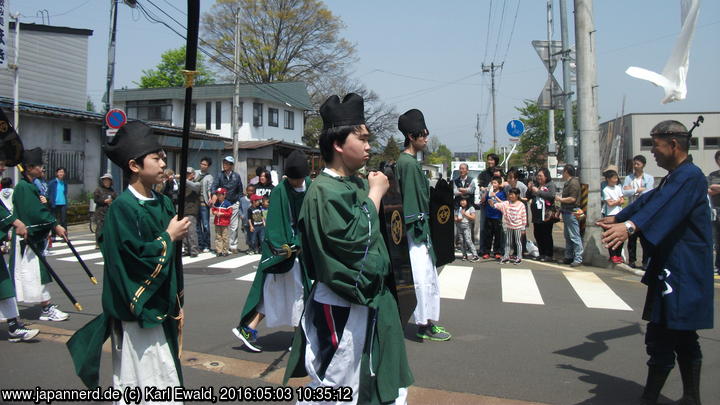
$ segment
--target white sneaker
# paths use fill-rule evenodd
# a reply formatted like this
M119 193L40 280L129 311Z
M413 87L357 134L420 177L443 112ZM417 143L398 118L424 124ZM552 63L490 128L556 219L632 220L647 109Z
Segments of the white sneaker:
M43 310L40 315L39 320L44 321L64 321L69 318L69 314L66 313L58 309L57 305L53 304L47 311Z
M202 253L206 253L210 252L210 249L206 248L205 247L202 251Z
M13 332L8 331L9 336L8 341L13 342L27 341L32 339L39 334L39 329L29 329L24 326L19 327Z

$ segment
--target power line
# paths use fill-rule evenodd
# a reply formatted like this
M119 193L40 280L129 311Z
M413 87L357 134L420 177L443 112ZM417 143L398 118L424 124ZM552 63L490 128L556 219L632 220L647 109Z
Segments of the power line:
M506 59L507 55L508 55L515 29L518 15L520 6L520 0L518 0L515 13L511 30L509 39L507 45L507 47L502 59L503 63Z
M384 73L395 76L407 78L417 80L451 85L450 84L466 85L477 86L481 86L483 83L464 83L450 82L432 79L414 76L393 72L388 71L380 69L374 69L373 72L379 72Z
M490 29L492 13L493 0L491 0L490 3L488 13L488 17L486 35L486 40L484 54L482 60L484 62L487 55L488 47L489 43Z
M503 0L501 15L498 32L496 39L496 43L492 60L494 61L496 58L499 45L501 41L502 36L502 32L504 21L505 10L507 2Z

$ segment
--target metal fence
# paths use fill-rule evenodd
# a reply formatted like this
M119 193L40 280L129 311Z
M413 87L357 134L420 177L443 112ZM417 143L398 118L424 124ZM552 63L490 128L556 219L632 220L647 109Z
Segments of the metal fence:
M83 183L84 171L84 152L69 152L51 151L53 150L46 152L46 169L47 173L46 180L48 181L54 178L56 170L61 167L65 168L66 174L65 181L70 184L74 184Z

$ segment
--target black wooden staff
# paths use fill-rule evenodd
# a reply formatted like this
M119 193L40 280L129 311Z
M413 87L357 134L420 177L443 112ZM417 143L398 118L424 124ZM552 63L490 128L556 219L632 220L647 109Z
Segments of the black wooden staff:
M39 253L33 243L28 240L27 239L26 243L37 257L41 263L45 266L52 279L54 279L58 285L73 305L78 311L82 311L83 307L78 302L70 291L65 285L55 272L47 261L46 258Z
M695 122L693 122L693 126L691 128L688 132L689 135L692 136L692 133L695 128L700 126L704 121L704 117L701 115L700 114Z
M97 280L92 273L75 248L69 239L66 234L64 238L67 245L75 256L92 283L96 285L97 284Z

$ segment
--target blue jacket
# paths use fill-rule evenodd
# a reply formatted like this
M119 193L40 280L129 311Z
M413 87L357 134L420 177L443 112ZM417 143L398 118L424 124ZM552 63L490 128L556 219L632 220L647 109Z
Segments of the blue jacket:
M701 170L689 158L665 177L658 187L642 195L632 204L616 215L616 222L633 221L649 246L649 266L641 282L649 286L642 319L662 324L671 329L684 330L708 329L713 327L713 297L714 291L712 245L713 241L707 192L708 184Z
M226 196L226 200L233 204L237 202L243 193L243 184L239 174L231 170L230 176L221 171L218 175L214 177L213 183L211 188L213 193L219 188L222 187L227 190Z
M58 186L58 180L59 179L55 178L48 183L47 193L47 197L49 206L54 208L56 206L55 202L56 194L56 190ZM68 205L68 200L67 196L68 188L68 183L64 180L64 193L63 193L65 197L66 205Z

